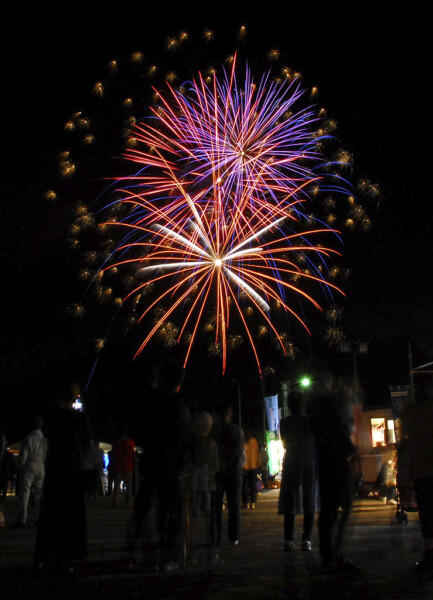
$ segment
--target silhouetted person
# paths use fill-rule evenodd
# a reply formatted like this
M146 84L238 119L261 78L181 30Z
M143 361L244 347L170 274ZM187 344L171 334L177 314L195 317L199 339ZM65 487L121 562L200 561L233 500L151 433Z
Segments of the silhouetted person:
M143 405L142 427L143 433L142 438L146 439L146 446L152 449L154 453L141 474L140 484L135 499L134 511L130 528L133 540L139 538L144 522L155 499L158 537L157 563L155 567L170 569L178 567L177 558L179 536L181 525L181 515L182 503L187 485L186 475L190 473L193 437L191 420L189 412L178 392L181 379L181 374L175 364L168 362L153 374L151 384L147 390Z
M195 440L191 476L191 495L192 523L195 524L195 517L200 514L208 515L208 525L207 527L212 555L211 557L216 563L219 559L215 553L216 535L216 486L215 477L219 467L219 462L217 445L215 441L209 434L212 428L213 422L212 416L207 411L201 411L194 417L194 426Z
M356 450L351 440L351 431L343 399L338 397L333 391L333 378L331 372L323 372L314 384L315 388L309 412L311 427L317 446L319 477L320 505L319 521L318 525L320 550L322 561L322 568L337 571L351 570L356 568L352 561L343 559L343 544L352 503L353 483L350 461Z
M88 422L84 414L72 407L76 394L72 385L59 392L55 408L48 413L45 420L47 437L49 446L46 462L46 471L42 502L38 525L34 558L36 567L39 568L52 561L56 568L72 569L70 561L84 559L87 555L87 529L85 499L85 463L90 441Z
M415 492L419 513L419 518L424 545L424 552L420 561L416 564L416 568L421 571L433 572L433 443L433 389L430 381L421 381L417 386L417 402L406 409L402 421L404 438L408 445L409 451L411 472L414 483Z
M194 514L198 514L201 511L209 512L211 507L211 495L215 493L216 488L215 483L215 476L219 469L218 450L215 440L209 436L213 423L213 419L211 415L205 411L200 411L195 417L194 422L195 434L195 443L191 485L192 497L192 509Z
M235 545L239 544L240 532L240 505L243 469L245 462L245 444L244 433L240 427L232 423L233 409L225 406L221 412L221 424L215 436L218 448L220 468L216 476L216 498L217 532L217 543L220 543L222 535L222 513L224 494L226 494L228 511L228 537L230 542Z
M19 492L19 508L17 521L15 527L24 526L27 521L27 516L28 506L31 494L33 492L34 517L36 522L38 520L42 490L45 474L45 463L48 447L48 442L42 431L42 419L38 418L34 422L32 431L26 436L22 442L18 460Z
M284 515L284 551L291 551L295 549L294 538L295 515L303 510L303 519L302 550L310 551L315 512L317 508L317 480L316 447L315 440L312 434L309 418L305 413L306 395L300 392L296 391L290 394L289 399L290 416L283 418L280 422L280 437L285 450L280 493L278 507L278 514Z

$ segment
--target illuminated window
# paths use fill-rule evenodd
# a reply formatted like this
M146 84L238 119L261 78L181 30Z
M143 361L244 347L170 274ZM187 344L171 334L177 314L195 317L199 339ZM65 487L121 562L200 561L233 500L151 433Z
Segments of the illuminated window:
M385 444L385 418L372 418L371 421L372 445L374 447Z
M396 437L395 433L394 420L388 418L387 423L387 443L392 444L396 443Z

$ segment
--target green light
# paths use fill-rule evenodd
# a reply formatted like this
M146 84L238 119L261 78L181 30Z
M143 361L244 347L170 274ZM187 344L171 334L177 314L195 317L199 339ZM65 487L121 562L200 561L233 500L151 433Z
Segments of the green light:
M307 388L311 385L311 381L310 378L305 376L301 378L300 383L301 387L305 389L306 388Z

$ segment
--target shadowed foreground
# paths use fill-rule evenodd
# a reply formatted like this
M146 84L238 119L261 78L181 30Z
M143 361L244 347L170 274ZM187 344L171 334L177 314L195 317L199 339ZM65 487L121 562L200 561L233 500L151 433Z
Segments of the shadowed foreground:
M356 500L347 542L347 555L359 566L360 572L330 575L321 572L316 525L314 529L312 552L282 552L283 518L277 515L278 490L271 490L259 496L256 510L242 510L242 539L237 547L231 546L224 537L219 556L225 561L216 565L211 562L202 524L198 523L196 556L199 562L168 572L156 572L152 569L154 554L152 543L153 533L151 525L147 527L141 549L132 552L126 548L125 534L130 508L112 508L110 498L104 497L88 501L89 559L78 565L73 573L60 574L47 571L37 580L32 576L31 565L36 528L30 525L23 529L0 529L0 573L1 579L0 598L15 599L90 599L113 600L138 598L149 599L216 598L255 599L318 599L322 598L364 600L405 600L433 598L433 577L421 577L413 572L413 564L421 557L422 545L417 513L409 514L408 525L399 525L395 518L395 506L384 506L374 499ZM16 498L9 498L3 506L7 524L12 524L16 513ZM297 517L295 535L300 549L301 524Z

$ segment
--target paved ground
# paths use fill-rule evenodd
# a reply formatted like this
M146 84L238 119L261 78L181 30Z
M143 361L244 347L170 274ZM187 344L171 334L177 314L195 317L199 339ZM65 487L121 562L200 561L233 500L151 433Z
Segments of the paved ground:
M38 580L34 580L30 568L36 528L31 526L18 530L7 527L0 530L0 598L49 600L54 599L104 600L155 599L220 599L233 597L237 600L290 599L306 599L420 600L433 598L433 578L417 576L411 568L421 554L422 548L417 512L410 514L408 525L400 525L395 518L395 507L382 505L375 499L356 500L347 545L347 553L361 569L356 573L331 575L320 572L316 527L314 532L312 553L297 551L288 554L282 551L282 518L276 514L278 490L270 490L260 496L256 510L242 510L242 533L239 546L235 547L223 541L220 552L223 563L215 565L210 562L202 528L198 528L196 555L199 563L169 572L154 572L149 569L152 555L146 542L140 552L131 553L125 549L125 532L130 510L124 507L112 509L109 498L100 498L88 502L89 558L70 574L47 573ZM16 498L9 498L3 506L7 525L13 523L16 507ZM297 533L301 534L301 524L297 517ZM152 536L152 529L147 529L146 537Z

